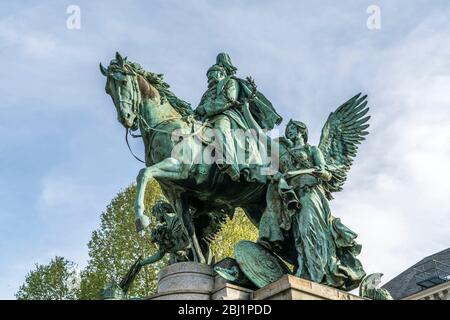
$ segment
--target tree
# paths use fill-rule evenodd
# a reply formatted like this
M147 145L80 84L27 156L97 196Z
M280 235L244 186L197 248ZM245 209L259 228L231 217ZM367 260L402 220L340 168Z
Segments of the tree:
M238 209L233 219L228 218L221 230L216 236L214 240L211 245L211 248L216 258L216 261L219 261L226 257L233 257L234 247L239 240L245 240L256 241L258 234L258 230L250 221L246 216L242 209Z
M76 268L76 264L62 257L55 256L48 265L42 265L36 264L34 269L27 274L24 284L20 287L18 292L15 295L18 300L66 300L75 299L79 282L79 275Z
M55 299L59 297L67 299L100 299L100 293L104 286L112 281L119 282L136 260L141 256L145 258L155 253L158 249L148 238L148 234L144 237L139 236L135 231L134 210L134 202L136 194L136 188L134 184L117 194L101 215L99 228L92 233L91 239L88 244L89 258L87 266L81 273L81 280L77 290L64 291L60 289L61 284L55 284L51 275L54 269L49 270L47 266L37 266L37 269L47 268L44 275L44 271L38 272L39 276L35 275L36 271L30 273L26 281L27 287L21 287L16 298L31 299L36 296L45 299ZM217 261L228 256L233 256L234 245L241 239L255 240L257 236L257 230L245 216L242 210L238 210L233 220L228 219L212 243L212 249ZM155 293L157 284L157 272L167 264L167 257L160 262L144 267L134 281L129 292L130 296L144 297ZM151 180L146 189L145 204L148 209L152 208L156 201L162 197L162 192L156 180ZM157 224L152 215L148 215L152 228ZM48 295L32 295L27 292L46 292ZM68 291L65 296L59 293Z
M88 244L89 256L88 266L82 271L79 299L99 299L102 288L108 283L112 281L119 283L121 279L127 272L133 263L141 256L146 257L156 252L157 247L147 239L140 236L135 232L134 207L134 201L136 194L136 189L133 184L117 195L107 207L106 211L102 213L100 227L92 233L92 237ZM145 267L136 278L129 292L129 296L148 296L156 291L157 272L166 262L161 262ZM150 209L161 196L161 191L156 181L152 179L146 190L146 207ZM149 215L153 227L156 223L153 216Z
M141 238L136 232L133 212L136 187L132 185L117 195L101 216L101 223L99 228L92 233L92 237L88 245L90 258L87 267L82 271L79 299L98 299L101 289L112 280L119 282L139 256L147 257L155 253L158 248L146 238ZM234 245L241 239L255 240L257 236L257 230L245 216L246 215L239 209L234 219L228 219L222 229L216 236L212 244L212 249L217 261L227 256L232 256ZM157 272L167 264L167 258L163 261L144 267L133 283L129 295L142 297L156 293L157 279ZM162 197L161 189L156 181L152 179L146 190L146 208L152 208L155 202ZM151 226L155 226L156 222L153 216L148 215L151 221Z

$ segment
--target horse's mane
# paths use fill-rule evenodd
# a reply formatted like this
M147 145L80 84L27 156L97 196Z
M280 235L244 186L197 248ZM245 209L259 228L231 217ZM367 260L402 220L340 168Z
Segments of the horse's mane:
M163 74L158 74L147 71L142 68L140 64L131 62L129 61L125 61L124 68L133 73L141 76L154 88L159 92L161 99L161 103L164 103L166 101L179 113L183 116L187 116L193 114L193 111L189 103L179 98L170 90L169 91L170 86L165 82L163 78ZM119 66L117 62L113 60L110 65L109 69L115 64Z

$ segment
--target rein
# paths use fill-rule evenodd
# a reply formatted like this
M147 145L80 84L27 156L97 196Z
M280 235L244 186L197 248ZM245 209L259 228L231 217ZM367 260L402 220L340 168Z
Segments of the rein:
M143 128L146 133L151 131L164 133L167 134L173 133L166 130L156 128L164 123L169 122L173 120L183 120L187 119L192 125L194 119L191 115L178 117L173 117L165 119L153 126L150 126L147 122L144 117L142 117L139 111L139 105L141 105L139 90L136 83L133 80L133 88L137 97L138 97L138 102L136 100L137 110L133 110L137 117L139 123L139 127ZM147 163L134 154L129 143L128 136L129 134L133 138L139 138L143 136L141 135L133 134L128 127L126 129L125 136L125 140L128 148L133 157L140 162L145 164ZM189 138L196 135L207 126L207 122L204 122L199 129L192 133L185 136ZM132 102L128 101L120 101L125 103L134 104Z
M182 118L176 117L169 118L162 121L153 127L149 126L148 124L143 117L138 114L138 120L140 120L144 122L146 126L147 126L146 131L153 131L165 133L170 134L170 132L164 130L158 129L155 128L163 123L176 119L183 119L183 116ZM141 135L137 135L132 133L129 128L126 128L125 138L127 146L130 152L135 159L142 163L146 164L146 162L142 160L134 154L129 143L128 136L129 135L133 138L139 138L143 136Z
M126 130L125 137L126 143L130 152L134 158L140 162L145 164L145 161L142 160L134 154L130 146L128 139L128 134L130 133L130 135L134 138L141 137L141 135L133 135L129 130L127 127Z

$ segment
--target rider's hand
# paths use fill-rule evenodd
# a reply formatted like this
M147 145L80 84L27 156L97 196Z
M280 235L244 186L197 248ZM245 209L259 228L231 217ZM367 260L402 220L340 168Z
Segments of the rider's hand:
M331 173L325 169L319 168L315 170L313 174L317 177L323 180L327 181L331 179Z
M244 103L242 103L237 100L235 100L232 105L233 108L237 109L237 110L242 112L243 111Z

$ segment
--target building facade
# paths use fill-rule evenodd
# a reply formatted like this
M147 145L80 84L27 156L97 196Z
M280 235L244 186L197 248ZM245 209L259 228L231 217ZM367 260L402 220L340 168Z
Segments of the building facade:
M450 300L450 248L444 250L429 256L423 259L394 278L383 286L384 289L387 289L396 300Z

